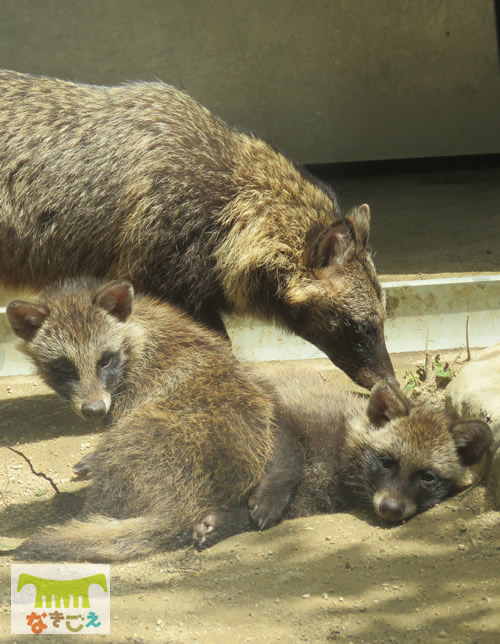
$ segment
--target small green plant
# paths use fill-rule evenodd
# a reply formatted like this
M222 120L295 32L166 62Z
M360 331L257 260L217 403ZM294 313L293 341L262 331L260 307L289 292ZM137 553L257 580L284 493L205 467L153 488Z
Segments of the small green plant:
M420 377L417 370L416 374L411 370L407 370L404 375L405 380L407 381L402 390L407 392L419 386L421 382Z
M440 356L438 355L434 358L432 366L435 376L436 386L440 388L445 388L450 382L454 375L453 371L450 365L446 362L443 364L440 360Z
M414 370L406 370L404 377L406 382L403 388L404 391L409 392L429 380L433 374L436 386L440 388L445 388L454 376L453 370L448 362L442 362L438 353L433 359L429 352L426 356L426 362L418 364Z

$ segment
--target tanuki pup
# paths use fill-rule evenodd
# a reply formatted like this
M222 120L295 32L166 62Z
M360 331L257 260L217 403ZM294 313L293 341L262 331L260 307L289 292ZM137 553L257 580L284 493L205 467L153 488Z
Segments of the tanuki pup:
M7 287L40 289L58 279L83 275L130 280L138 290L168 300L216 330L224 329L221 313L236 312L274 321L317 346L355 381L368 388L380 379L395 377L384 339L385 300L368 247L371 211L366 204L344 214L333 191L263 140L228 126L188 95L164 83L130 83L115 87L101 87L0 70L0 283Z
M277 432L272 387L235 359L228 342L220 334L206 329L171 306L147 296L135 295L130 282L116 281L102 285L93 280L69 281L45 292L40 301L11 301L6 311L13 329L23 341L20 348L32 359L43 379L81 415L87 417L110 416L110 424L91 460L92 482L88 490L83 518L33 536L17 550L17 557L32 559L111 561L127 559L192 542L193 525L219 506L241 504L264 475L273 451Z
M481 421L456 419L426 403L414 404L391 382L379 382L373 389L368 400L348 392L332 392L331 385L314 371L267 368L265 372L276 387L281 397L279 420L289 434L296 432L300 446L300 454L281 453L278 445L271 465L259 486L250 497L251 514L256 524L265 529L279 518L291 518L364 507L372 508L385 523L396 523L428 509L464 487L468 477L467 467L477 462L491 444L491 432L487 424ZM195 527L195 539L203 547L242 529L245 512L242 508L226 509L221 512L210 513ZM291 476L298 464L302 464L302 473Z

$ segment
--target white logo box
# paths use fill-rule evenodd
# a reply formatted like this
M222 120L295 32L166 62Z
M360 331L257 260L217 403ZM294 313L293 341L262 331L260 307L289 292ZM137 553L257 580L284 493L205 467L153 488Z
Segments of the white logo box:
M110 634L110 568L109 564L11 564L11 634L48 634L75 635Z

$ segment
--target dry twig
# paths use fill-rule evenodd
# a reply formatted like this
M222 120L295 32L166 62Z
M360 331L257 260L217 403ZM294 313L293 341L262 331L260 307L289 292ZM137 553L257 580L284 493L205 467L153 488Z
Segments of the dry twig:
M52 487L56 493L56 494L60 494L60 492L53 480L43 472L36 472L30 460L21 452L7 445L7 449L22 457L28 464L33 474L37 476L45 479Z
M469 341L469 315L467 315L466 320L466 343L467 357L467 361L471 361L471 355Z

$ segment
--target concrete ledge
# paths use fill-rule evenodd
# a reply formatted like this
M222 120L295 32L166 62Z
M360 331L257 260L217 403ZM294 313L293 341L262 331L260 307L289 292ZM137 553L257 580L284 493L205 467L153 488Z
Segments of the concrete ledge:
M387 298L386 338L389 353L397 353L411 351L424 351L428 340L430 350L452 349L466 346L466 321L469 316L469 342L471 347L485 347L500 340L500 275L387 282L383 283ZM227 327L237 354L248 360L271 360L308 359L325 357L318 349L297 337L257 321L227 316Z
M384 282L387 298L387 311L386 334L389 353L425 350L427 340L431 351L464 347L466 343L465 327L469 316L469 342L471 347L485 347L500 341L500 275ZM317 348L295 336L271 325L255 320L233 316L226 316L227 327L236 353L242 359L251 361L316 359L325 357ZM0 375L26 374L31 372L29 362L13 348L14 338L5 316L5 308L0 308Z
M416 280L397 282L384 282L387 296L387 311L386 334L389 352L416 351L425 350L427 338L430 350L449 349L466 345L466 321L469 316L469 346L480 347L488 346L500 340L500 275L488 275L486 276L456 277L441 279Z

